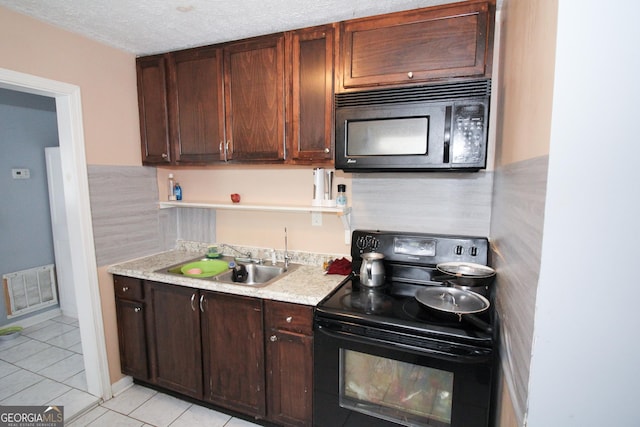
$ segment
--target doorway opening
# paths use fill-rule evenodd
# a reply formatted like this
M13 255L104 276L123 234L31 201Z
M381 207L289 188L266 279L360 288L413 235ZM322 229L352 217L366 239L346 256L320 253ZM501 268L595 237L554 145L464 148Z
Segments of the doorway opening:
M55 98L56 105L61 164L63 172L64 192L64 210L68 224L75 224L68 231L69 244L73 250L71 269L77 302L78 316L88 392L105 400L111 399L112 395L109 377L99 291L91 216L86 160L84 148L84 138L80 90L78 86L0 68L0 88Z

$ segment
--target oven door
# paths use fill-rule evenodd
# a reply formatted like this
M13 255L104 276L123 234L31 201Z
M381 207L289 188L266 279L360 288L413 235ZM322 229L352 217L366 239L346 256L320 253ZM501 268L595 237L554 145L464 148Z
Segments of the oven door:
M316 331L314 337L314 427L378 427L394 425L444 427L487 427L489 420L492 377L492 349L476 349L463 345L458 349L456 344L416 337L410 337L369 326L365 327L332 320L316 321ZM390 336L397 336L399 340L389 340Z

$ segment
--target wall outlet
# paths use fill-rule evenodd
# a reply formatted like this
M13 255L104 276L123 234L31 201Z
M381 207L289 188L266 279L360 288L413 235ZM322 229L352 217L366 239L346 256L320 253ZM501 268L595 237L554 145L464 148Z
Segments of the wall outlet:
M320 212L312 212L311 215L311 220L312 226L322 226L322 213Z
M12 169L12 178L15 179L29 179L30 177L30 170L26 168L16 168Z

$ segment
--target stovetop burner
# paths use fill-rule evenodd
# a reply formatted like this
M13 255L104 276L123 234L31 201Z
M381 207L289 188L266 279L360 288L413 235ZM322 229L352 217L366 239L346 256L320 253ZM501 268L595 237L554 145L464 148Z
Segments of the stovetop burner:
M385 293L383 289L378 289L374 290L365 290L353 291L343 296L341 301L344 308L349 309L354 309L366 314L391 314L393 311L393 298Z
M354 324L381 327L400 333L405 332L421 336L491 346L493 335L490 327L492 318L491 310L476 316L481 322L471 322L461 318L436 315L417 301L415 297L417 290L429 286L447 286L435 279L439 275L436 268L438 263L455 261L470 262L487 265L488 249L488 239L480 237L443 235L420 233L355 230L352 236L351 250L353 273L345 279L340 287L316 307L316 318L325 317ZM362 264L362 254L376 252L382 254L385 269L386 285L376 288L368 288L360 285L358 273Z
M446 337L462 341L469 340L474 342L491 342L492 334L488 331L469 322L444 319L431 313L418 302L405 284L400 285L391 283L383 287L372 289L364 289L359 286L358 278L350 275L333 294L316 308L316 313L320 316L328 316L334 318L340 318L356 323L383 324L400 332L405 330L424 335ZM488 316L482 320L490 324Z

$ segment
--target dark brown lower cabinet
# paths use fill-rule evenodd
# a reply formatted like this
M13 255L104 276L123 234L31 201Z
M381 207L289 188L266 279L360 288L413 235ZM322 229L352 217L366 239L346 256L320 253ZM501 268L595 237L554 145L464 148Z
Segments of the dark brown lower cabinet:
M114 280L122 372L142 381L200 400L285 426L312 426L312 307L215 292L115 275Z
M132 278L119 276L114 279L116 313L118 325L118 333L121 369L124 373L143 380L149 380L149 370L147 352L147 348L146 305L144 301L141 280Z
M265 301L267 388L268 414L270 420L286 426L312 426L312 372L313 366L312 307L273 301Z
M194 398L201 399L203 394L201 337L200 328L199 291L192 288L153 282L145 282L145 291L149 305L150 324L152 325L151 336L152 346L150 350L151 362L152 382L158 385Z
M202 335L205 385L205 400L235 410L255 416L265 417L265 391L262 300L258 299L205 291L201 291L202 301Z

